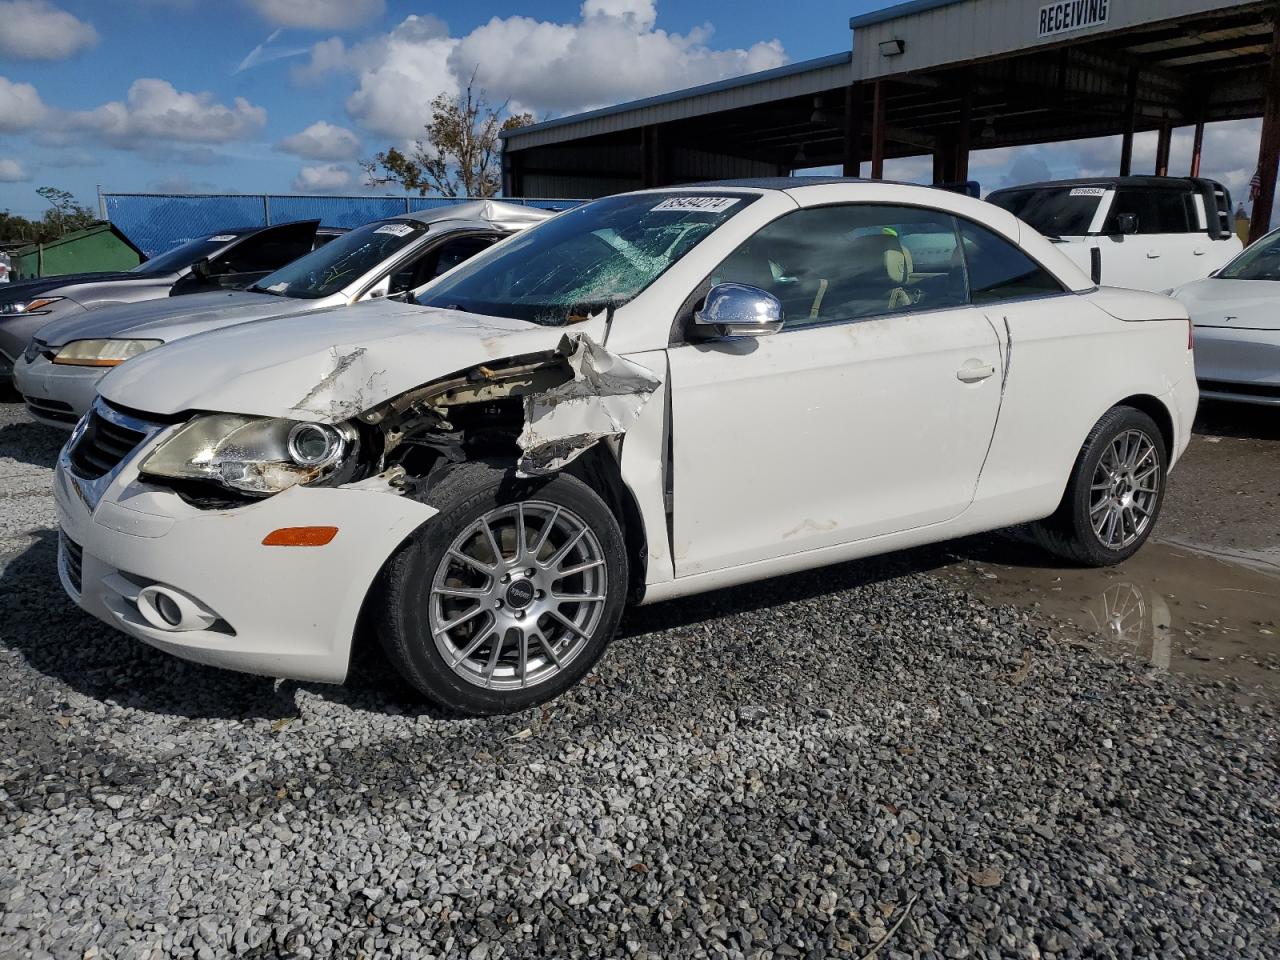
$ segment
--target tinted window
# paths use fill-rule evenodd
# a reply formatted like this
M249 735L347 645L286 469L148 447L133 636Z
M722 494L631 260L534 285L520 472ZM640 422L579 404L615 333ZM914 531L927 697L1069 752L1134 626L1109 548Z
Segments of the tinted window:
M805 209L788 214L763 228L725 260L712 275L712 282L732 281L766 289L782 302L788 327L963 305L965 301L964 274L951 215L912 208L860 204Z
M268 273L277 269L311 251L314 237L313 232L302 229L272 229L248 238L212 260L210 266L212 274Z
M1280 281L1280 230L1262 238L1221 269L1217 276L1222 279Z
M623 195L601 199L568 211L515 237L499 249L476 257L433 284L417 298L421 305L460 308L471 312L515 318L549 326L564 325L627 303L719 226L755 200L754 195L673 191Z
M1103 187L1076 186L1048 188L1004 190L989 196L988 201L1012 213L1046 236L1078 236L1087 234L1105 191Z
M1109 234L1119 234L1118 218L1120 214L1131 213L1137 217L1137 234L1183 233L1198 231L1198 218L1194 212L1192 195L1189 191L1155 188L1119 188L1116 193L1103 231Z
M209 256L224 248L229 241L236 238L237 234L216 234L217 240L213 240L208 236L189 241L156 256L135 267L131 272L149 275L158 275L176 272L189 266L196 261Z
M1050 274L1037 264L1012 242L977 224L961 220L960 230L964 243L964 255L967 268L971 302L977 305L1059 293L1063 292L1063 286Z

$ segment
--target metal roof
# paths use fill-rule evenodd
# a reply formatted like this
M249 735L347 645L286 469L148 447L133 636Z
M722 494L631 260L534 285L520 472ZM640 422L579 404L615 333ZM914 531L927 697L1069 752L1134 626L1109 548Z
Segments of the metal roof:
M962 2L962 0L909 0L909 2L899 4L879 10L851 17L849 21L849 29L880 23Z
M557 118L526 126L504 131L499 135L511 146L517 146L513 141L560 128L681 102L694 98L757 85L810 73L816 73L849 65L852 60L852 52L848 51L789 64L768 70L743 75L572 115Z

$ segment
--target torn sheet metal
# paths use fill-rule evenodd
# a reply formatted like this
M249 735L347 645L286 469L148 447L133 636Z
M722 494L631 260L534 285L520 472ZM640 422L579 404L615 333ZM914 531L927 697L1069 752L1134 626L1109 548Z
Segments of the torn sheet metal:
M566 359L574 374L572 379L553 388L524 396L524 427L517 441L522 453L517 466L518 476L536 476L551 474L563 468L601 439L623 435L634 421L649 398L662 382L645 367L610 352L584 334L568 334L561 340L558 350Z

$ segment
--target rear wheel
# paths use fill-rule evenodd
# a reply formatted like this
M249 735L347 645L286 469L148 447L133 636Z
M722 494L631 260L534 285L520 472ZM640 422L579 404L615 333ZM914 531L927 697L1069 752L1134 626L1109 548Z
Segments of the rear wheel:
M441 512L421 527L388 563L379 632L390 659L407 681L430 699L454 711L471 714L505 713L550 699L576 682L598 659L618 623L626 592L627 565L623 539L616 519L598 495L575 477L563 474L541 481L519 480L511 470L480 462L460 465L433 487L426 500Z
M1062 559L1091 566L1114 565L1133 555L1147 539L1157 519L1164 498L1167 469L1167 455L1161 433L1149 415L1130 407L1115 407L1106 413L1085 439L1060 506L1053 516L1032 526L1040 544Z

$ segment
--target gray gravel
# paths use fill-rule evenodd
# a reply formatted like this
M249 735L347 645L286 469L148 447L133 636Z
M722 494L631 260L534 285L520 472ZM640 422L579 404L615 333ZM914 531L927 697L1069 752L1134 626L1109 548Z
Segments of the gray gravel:
M1009 608L990 608L924 574L922 553L855 564L637 611L589 681L547 708L503 719L456 721L422 709L372 656L344 688L270 681L184 664L115 633L75 611L56 587L47 477L58 439L0 407L0 824L0 957L308 957L863 957L884 939L877 957L1273 957L1280 953L1280 779L1275 705L1236 706L1228 689L1160 676L1055 639L1052 626Z

